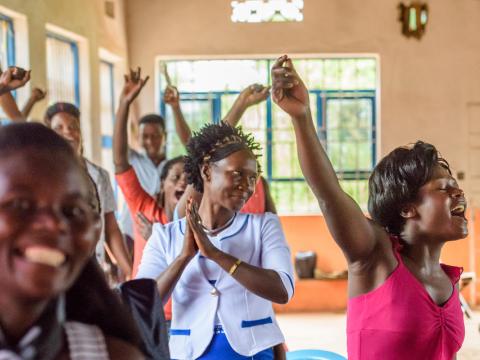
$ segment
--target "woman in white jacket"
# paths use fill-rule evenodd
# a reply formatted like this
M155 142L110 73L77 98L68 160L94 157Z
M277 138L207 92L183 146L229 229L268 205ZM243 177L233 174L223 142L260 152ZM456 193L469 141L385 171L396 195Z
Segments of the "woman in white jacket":
M225 123L204 126L188 143L185 170L189 184L204 195L199 207L192 199L188 201L186 218L165 225L155 224L152 235L145 249L137 277L156 278L161 295L166 300L172 293L173 301L173 311L170 344L171 357L178 359L273 359L272 347L285 341L273 314L272 302L286 304L294 294L292 259L278 217L273 214L242 214L238 212L252 194L259 174L256 151L259 147L252 137Z

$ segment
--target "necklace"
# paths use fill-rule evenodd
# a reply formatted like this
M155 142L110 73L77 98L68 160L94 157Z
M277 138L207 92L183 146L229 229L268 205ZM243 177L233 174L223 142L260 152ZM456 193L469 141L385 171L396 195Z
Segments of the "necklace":
M202 227L206 234L210 236L214 236L213 235L222 231L228 227L232 224L236 216L236 212L225 224L215 229L209 229L204 226L202 222Z

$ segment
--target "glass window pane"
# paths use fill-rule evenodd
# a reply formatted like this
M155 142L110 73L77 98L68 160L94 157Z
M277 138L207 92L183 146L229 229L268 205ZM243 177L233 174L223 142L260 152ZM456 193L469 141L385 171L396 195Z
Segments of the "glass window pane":
M50 103L59 102L71 102L78 106L77 101L78 96L77 92L76 81L78 77L76 64L78 64L78 55L75 49L77 44L65 40L61 40L55 37L47 36L47 67L48 89L48 97Z
M113 126L115 115L115 101L113 91L114 91L113 76L113 64L101 61L99 69L100 75L100 118L101 132L102 136L106 135L111 136L113 135Z
M205 124L212 122L212 106L210 100L181 100L182 111L186 121L189 125L192 132L197 131ZM184 147L181 143L176 134L174 118L170 107L167 105L166 110L167 136L167 157L169 158L181 155L185 155L186 152Z
M294 63L298 72L309 89L312 114L316 128L320 122L323 128L317 130L335 168L340 174L342 184L350 194L366 208L367 193L366 178L373 165L375 149L375 143L373 123L376 79L376 58L342 58L295 59ZM270 101L248 109L243 116L240 123L246 131L251 132L262 145L264 155L261 161L264 176L269 179L279 213L294 213L319 212L318 204L304 180L298 161L295 137L290 117ZM188 123L200 118L197 125L212 121L213 116L224 117L229 110L241 90L253 83L266 84L269 78L271 60L222 60L168 61L168 69L173 82L181 93L183 106L187 98L197 105L193 108L185 111ZM170 121L168 144L169 157L184 150L177 140ZM213 99L222 100L215 105L221 104L220 114L212 113ZM271 168L266 168L269 155L272 159ZM319 113L317 107L320 99L323 111ZM167 106L167 119L172 118ZM164 83L163 76L158 80ZM206 99L203 103L198 97Z
M357 72L356 77L357 89L376 89L376 59L360 59L356 61Z
M271 193L278 211L281 209L281 213L286 214L297 214L318 213L319 209L318 202L305 181L272 181L270 184Z
M262 156L258 159L264 176L267 169L267 157L266 155L267 149L266 115L267 103L263 101L263 103L253 106L247 109L240 120L239 125L241 125L244 131L252 134L257 142L259 142L262 148L261 152ZM233 94L231 95L222 95L221 100L222 108L221 113L223 119L230 109L238 95L239 94Z
M171 78L173 83L182 92L201 92L224 91L240 91L249 85L254 83L267 84L268 80L268 65L266 60L199 60L197 61L170 61L166 63ZM166 87L163 84L162 88Z
M114 172L112 148L111 146L113 133L113 129L115 117L115 101L113 91L114 91L113 64L107 62L101 61L99 66L100 80L100 122L102 141L102 166L110 172L110 179L114 181ZM106 140L106 145L103 140Z
M14 32L13 23L11 19L0 14L1 18L0 19L0 65L1 69L5 69L9 66L15 65L14 60L15 60L14 37ZM2 124L2 119L6 119L7 122L7 117L4 112L2 108L0 108L0 127ZM16 93L14 90L13 94L14 98Z
M9 47L8 40L9 24L8 20L0 19L0 64L2 69L4 69L8 67L8 61Z
M367 210L368 196L368 180L340 180L340 184L344 191L348 194L359 204L361 208L365 211Z
M334 167L338 171L371 170L373 165L372 150L372 101L368 99L327 99L326 123L327 151Z
M293 62L296 70L304 82L306 86L309 90L319 90L325 88L324 83L324 60L318 59L311 59L307 60L294 60Z

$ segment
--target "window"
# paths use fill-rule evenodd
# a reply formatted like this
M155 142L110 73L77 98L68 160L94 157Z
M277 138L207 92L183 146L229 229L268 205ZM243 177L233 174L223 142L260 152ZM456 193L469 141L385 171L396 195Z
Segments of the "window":
M112 147L113 143L112 137L115 118L115 109L114 64L110 62L101 60L99 65L100 81L100 117L102 152L101 157L102 161L102 165L110 174L111 179L116 199L118 199L118 188L114 179L114 168Z
M15 38L13 21L10 17L0 14L0 64L2 69L15 65Z
M73 103L80 108L80 94L79 71L79 59L78 44L74 41L62 36L49 32L47 35L47 64L48 94L50 103L59 102L69 102Z
M332 162L343 187L362 207L366 208L368 192L368 177L376 161L376 104L377 64L375 58L325 58L321 59L294 59L297 70L309 89L312 112L318 135ZM182 61L167 61L172 80L180 90L182 108L186 119L194 131L207 122L218 122L226 113L241 90L252 83L269 84L271 60L210 60ZM268 181L279 213L318 213L318 204L303 177L297 158L295 138L290 118L269 99L265 103L248 109L240 123L248 131L252 132L264 149L261 161L264 176ZM167 146L167 156L175 156L184 151L175 134L173 119L170 109L160 100L160 112L166 116L168 133ZM158 79L162 89L165 85L162 79Z
M99 69L100 77L100 121L102 145L102 162L104 167L111 171L113 162L112 151L112 141L113 129L115 118L114 82L114 64L106 61L101 61Z
M2 14L0 14L0 65L1 69L5 69L9 66L15 65L15 41L14 26L12 18L9 17ZM0 107L0 124L4 123L8 123L8 120L2 109ZM13 96L16 97L16 92L17 91L13 92Z

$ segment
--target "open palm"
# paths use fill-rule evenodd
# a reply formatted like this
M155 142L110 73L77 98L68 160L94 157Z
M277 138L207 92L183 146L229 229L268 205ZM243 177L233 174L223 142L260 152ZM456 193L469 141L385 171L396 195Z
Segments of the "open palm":
M149 78L148 76L142 80L141 75L141 70L139 67L136 71L130 70L130 74L124 76L125 82L121 95L122 100L127 101L125 102L131 103L138 95L144 86L147 82Z

